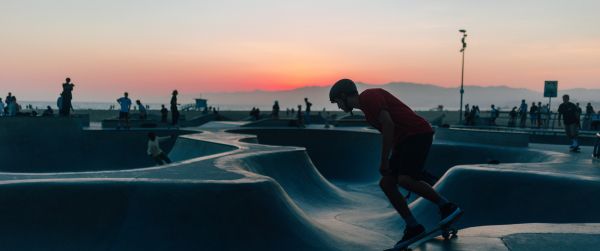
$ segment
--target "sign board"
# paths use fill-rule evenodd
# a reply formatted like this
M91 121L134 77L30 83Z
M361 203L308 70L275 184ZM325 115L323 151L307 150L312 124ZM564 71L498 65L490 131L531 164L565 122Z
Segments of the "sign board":
M544 90L544 97L557 97L558 81L545 81Z

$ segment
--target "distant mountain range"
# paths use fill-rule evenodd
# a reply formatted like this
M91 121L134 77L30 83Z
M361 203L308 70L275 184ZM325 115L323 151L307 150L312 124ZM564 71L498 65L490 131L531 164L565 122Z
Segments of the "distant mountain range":
M193 97L191 96L183 97L190 98L200 97L208 99L208 104L230 110L240 107L250 107L254 106L270 110L274 100L278 100L282 110L300 105L304 106L304 97L308 97L313 104L313 110L319 110L325 108L329 110L338 108L330 103L328 97L329 87L303 87L297 89L282 91L262 91L219 93L207 93ZM382 88L397 96L404 102L416 110L426 110L441 105L450 110L456 110L459 105L459 88L447 88L433 85L401 82L394 82L383 85L372 85L361 83L357 84L360 91L370 88ZM481 110L487 110L492 103L504 110L518 105L523 98L529 105L533 101L547 103L549 98L543 98L543 93L521 88L514 88L503 86L484 87L480 86L465 86L464 104L479 105ZM600 89L585 89L580 88L576 89L559 90L558 97L552 99L552 106L556 107L561 101L560 97L566 93L570 95L573 101L580 102L583 108L590 101L598 110L600 106Z

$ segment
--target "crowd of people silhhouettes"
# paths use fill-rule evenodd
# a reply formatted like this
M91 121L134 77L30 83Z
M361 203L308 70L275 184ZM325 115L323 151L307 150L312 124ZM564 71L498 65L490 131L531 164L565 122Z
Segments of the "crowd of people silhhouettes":
M18 102L16 97L10 91L5 99L0 98L0 116L12 117L13 116L38 116L38 108L29 104L25 106L28 111L26 113ZM73 98L73 91L75 87L70 78L66 78L62 86L62 91L56 101L56 106L58 109L58 115L64 117L69 117L74 110L72 102ZM125 92L124 95L116 100L119 106L119 128L124 127L129 128L129 121L133 103L129 97L129 93ZM170 125L177 126L179 122L179 114L177 98L178 91L174 90L171 95L170 105L171 119ZM138 119L143 120L148 118L149 105L145 105L138 99L132 109L138 111ZM163 103L160 110L161 122L166 124L169 111ZM52 106L47 106L40 116L55 116L56 113ZM109 110L115 110L116 105L110 105Z
M591 130L600 130L600 110L596 112L591 103L587 103L584 112L579 103L571 103L569 95L563 95L563 104L561 104L556 112L552 111L549 104L542 104L542 102L532 102L529 106L526 100L522 100L519 106L514 106L510 111L505 112L507 120L505 125L509 127L532 128L542 128L546 129L551 128L560 127L565 124L564 119L565 116L573 117L573 119L569 119L575 121L580 129ZM499 108L492 104L490 108L487 116L482 116L479 106L466 104L464 108L463 119L465 125L472 126L476 125L495 126L499 125L496 121L500 116L501 112ZM573 104L574 109L567 111L560 109L565 103ZM564 101L565 97L567 101Z
M297 108L286 108L286 117L291 117L295 118L295 126L303 127L311 123L311 109L313 104L305 96L304 101L305 105L303 110L303 105L297 105ZM271 110L270 118L276 119L280 119L280 108L279 101L275 100ZM254 106L249 113L251 120L258 120L262 118L260 109ZM322 117L324 114L319 113Z
M553 128L562 126L560 116L564 121L565 114L561 113L561 108L556 112L552 111L549 104L544 104L540 102L532 102L529 106L524 98L519 105L514 107L509 111L502 111L492 103L487 114L483 116L479 106L466 104L464 107L463 120L464 125L471 126L477 125L519 127L524 128ZM118 128L129 128L129 121L132 108L136 111L139 119L144 120L148 118L149 105L145 105L138 99L133 103L126 91L123 96L116 100L119 107L119 119ZM600 130L600 110L596 112L591 103L586 103L585 112L579 103L575 103L574 115L568 114L569 118L576 117L576 121L579 129L590 130ZM26 113L18 102L16 96L9 92L5 99L0 98L0 116L39 116L37 107L26 105ZM70 78L66 78L56 104L59 116L70 116L74 110L72 102L75 85ZM304 97L304 106L298 104L296 108L287 108L285 112L286 116L295 118L297 126L303 126L311 123L311 113L312 103ZM167 124L169 112L171 113L170 125L177 126L179 122L179 114L177 99L178 91L174 90L171 95L169 110L163 103L160 110L160 122ZM280 119L280 106L277 100L273 104L270 118ZM256 120L262 118L260 108L253 107L249 114L251 119ZM40 116L53 116L57 114L51 106L47 106ZM205 107L204 113L212 112L218 114L217 108L211 107ZM503 112L506 119L501 125L497 121ZM115 110L116 106L112 104L109 110Z
M126 128L126 129L130 127L130 113L133 105L128 92L125 92L122 97L119 98L115 101L120 105L119 114L119 122L117 128L118 130L122 127ZM171 120L171 126L177 126L179 122L180 113L178 109L179 104L177 100L178 92L177 90L173 90L170 102ZM147 120L149 106L144 104L138 99L133 109L138 111L138 119L143 120ZM169 110L168 110L163 103L160 110L161 118L160 122L163 123L169 123L167 122Z
M514 127L538 129L553 129L557 127L562 127L566 135L572 142L570 146L571 151L578 152L580 145L577 138L580 130L591 130L596 131L600 130L600 111L596 112L591 103L587 103L584 111L579 103L575 103L571 102L570 96L566 94L562 96L562 102L554 114L549 104L543 104L540 102L532 102L529 108L526 100L522 100L520 105L512 108L508 113L508 121L506 126L510 127ZM479 125L492 126L496 126L496 120L501 112L492 104L488 117L482 118L478 106L471 107L467 104L463 115L465 125L470 126ZM600 132L596 136L600 138ZM595 149L599 148L598 144Z

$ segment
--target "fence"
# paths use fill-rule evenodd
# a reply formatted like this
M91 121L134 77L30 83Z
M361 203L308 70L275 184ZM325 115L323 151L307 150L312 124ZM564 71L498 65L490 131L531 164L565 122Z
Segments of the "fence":
M553 112L549 114L536 114L534 118L528 113L523 117L518 114L514 119L510 117L510 112L499 112L499 116L495 120L491 118L491 111L483 111L478 118L471 120L472 123L465 122L464 126L487 127L497 127L520 128L543 129L551 130L558 129L564 129L564 123L558 121L558 114ZM581 130L588 131L600 131L600 114L595 114L593 115L581 115L580 120Z

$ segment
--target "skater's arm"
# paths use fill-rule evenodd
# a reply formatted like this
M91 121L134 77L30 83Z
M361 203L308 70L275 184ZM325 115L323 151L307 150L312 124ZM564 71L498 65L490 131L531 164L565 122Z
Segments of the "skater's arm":
M395 125L388 111L382 110L379 115L379 122L381 123L382 143L381 162L380 171L383 175L389 172L389 158L390 152L392 148L394 136L394 129Z
M147 155L151 156L152 154L152 145L151 141L148 141L147 148Z

